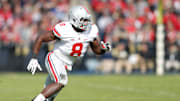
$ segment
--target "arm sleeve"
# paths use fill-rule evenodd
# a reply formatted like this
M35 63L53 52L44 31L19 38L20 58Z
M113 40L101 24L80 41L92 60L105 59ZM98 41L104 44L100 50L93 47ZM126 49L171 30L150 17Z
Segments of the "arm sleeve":
M59 24L56 24L54 28L53 27L53 32L56 37L61 39L61 37L62 37L60 33L60 29L61 29Z

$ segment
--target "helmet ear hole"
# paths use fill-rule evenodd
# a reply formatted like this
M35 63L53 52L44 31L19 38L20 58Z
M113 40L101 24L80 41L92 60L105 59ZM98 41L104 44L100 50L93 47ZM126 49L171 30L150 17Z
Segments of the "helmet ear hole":
M80 18L80 21L84 20L82 19L84 18Z
M75 21L77 20L73 19L74 22L77 22Z

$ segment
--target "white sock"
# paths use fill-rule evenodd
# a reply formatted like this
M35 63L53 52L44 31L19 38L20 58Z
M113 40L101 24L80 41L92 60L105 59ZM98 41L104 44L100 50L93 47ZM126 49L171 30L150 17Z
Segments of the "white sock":
M45 96L40 93L33 101L45 101L46 98L44 97Z

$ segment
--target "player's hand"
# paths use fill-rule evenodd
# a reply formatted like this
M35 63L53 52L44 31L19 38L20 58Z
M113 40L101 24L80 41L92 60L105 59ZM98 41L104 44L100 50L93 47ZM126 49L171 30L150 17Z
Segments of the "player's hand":
M37 59L36 58L32 58L29 63L27 67L27 70L33 73L31 74L34 75L36 71L37 67L41 72L42 70L42 69L39 64Z
M106 51L111 51L112 50L111 46L109 42L105 43L102 41L101 42L101 49L105 50Z

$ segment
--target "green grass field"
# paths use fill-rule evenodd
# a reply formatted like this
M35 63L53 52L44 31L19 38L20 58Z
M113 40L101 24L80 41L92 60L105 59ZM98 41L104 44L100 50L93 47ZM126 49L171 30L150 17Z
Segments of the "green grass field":
M69 82L68 84L57 97L54 101L180 101L180 75L168 75L161 77L150 75L69 75ZM0 101L31 101L32 97L36 96L41 90L43 87L44 82L47 75L48 74L39 73L34 76L33 76L29 73L1 73L0 76Z

